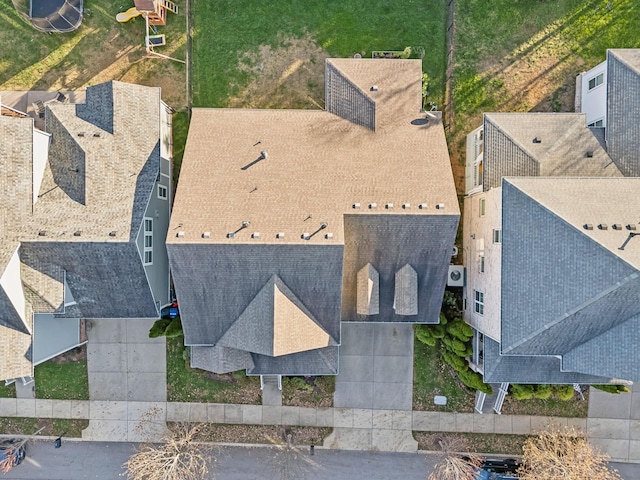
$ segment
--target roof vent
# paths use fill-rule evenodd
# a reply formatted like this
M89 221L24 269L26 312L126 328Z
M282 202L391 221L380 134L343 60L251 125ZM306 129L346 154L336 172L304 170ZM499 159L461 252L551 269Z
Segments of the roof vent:
M608 229L608 225L606 224L599 224L598 227L599 230L606 230Z
M333 239L333 233L328 233L326 234L325 235L325 239L329 239L327 240Z
M44 230L40 230L42 231L39 231L38 235L41 236L46 236L47 232Z
M185 232L183 231L178 231L176 235L179 238L184 238L185 236Z
M281 239L285 237L285 233L284 232L280 232L276 234L276 238Z
M370 203L369 205L369 209L373 209L377 208L377 203Z
M231 238L230 239L235 237L235 232L230 232L228 233L227 234L227 238Z
M81 236L82 232L79 230L77 231L75 231L73 235L77 237Z
M310 233L306 232L301 235L301 239L308 240L310 239Z
M202 238L210 238L211 234L211 232L210 231L206 231L202 233Z
M370 91L378 91L378 86L376 85L374 85L370 87Z
M99 137L102 135L98 132L97 132L93 134L93 137Z
M354 203L352 206L353 209L359 209L361 207L360 203Z
M593 151L588 151L585 153L585 157L588 158L592 158L593 156Z
M418 208L421 209L427 209L427 205L426 203L422 203L420 204L419 204Z
M403 203L402 206L403 209L410 209L411 205L410 203Z
M436 205L436 209L441 210L443 210L445 207L444 203L439 203L437 204Z
M77 135L79 137L84 137L85 135L85 133L83 132L78 132Z
M593 230L593 225L591 224L584 224L583 227L586 230Z
M254 232L253 234L252 232L251 238L258 239L260 238L260 233L258 232Z
M621 224L613 224L612 227L614 230L622 230L622 228L623 228Z
M268 153L265 151L261 151L260 154L261 155L261 159L266 159L268 157Z
M626 227L627 230L636 230L636 224L627 224Z
M538 137L534 137L533 142L535 144L543 143L542 142L542 140Z
M117 231L111 231L110 233L109 231L109 236L114 237L117 235Z
M393 203L387 203L386 205L385 203L385 208L388 209L393 209L394 206Z

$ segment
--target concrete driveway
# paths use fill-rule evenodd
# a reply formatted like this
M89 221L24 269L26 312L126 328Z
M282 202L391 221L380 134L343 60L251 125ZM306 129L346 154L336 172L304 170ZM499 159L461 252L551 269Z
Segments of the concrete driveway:
M339 373L336 379L336 389L334 397L334 407L390 410L412 410L413 358L413 326L409 324L398 324L342 322Z

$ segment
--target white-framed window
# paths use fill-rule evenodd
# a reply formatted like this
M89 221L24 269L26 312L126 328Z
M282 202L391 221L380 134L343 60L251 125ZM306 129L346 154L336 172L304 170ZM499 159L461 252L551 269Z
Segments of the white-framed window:
M603 119L600 119L596 121L589 124L588 123L588 127L603 127Z
M474 289L474 311L482 316L484 312L484 296L483 292L478 291Z
M480 217L486 216L485 215L485 198L481 198L479 201L479 211Z
M144 260L144 265L151 265L153 262L153 219L149 217L144 217L144 246L143 250Z
M157 194L158 198L166 200L168 197L168 189L166 186L159 184L158 185L158 189Z
M603 83L603 78L604 74L600 72L600 74L590 79L588 83L588 90L591 90L595 88Z
M482 254L478 256L478 269L480 273L484 273L485 271L485 258L484 254Z
M499 244L500 243L502 238L501 229L493 229L493 243Z

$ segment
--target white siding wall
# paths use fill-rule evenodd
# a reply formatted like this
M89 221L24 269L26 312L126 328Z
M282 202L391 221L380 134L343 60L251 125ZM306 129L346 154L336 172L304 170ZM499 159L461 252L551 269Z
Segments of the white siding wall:
M466 309L464 313L464 320L473 327L495 340L500 341L501 254L501 244L493 243L493 229L502 229L501 212L501 188L495 188L487 192L476 193L465 198L464 203L463 245L464 251L464 260L467 271L467 280L465 289ZM475 290L484 293L484 311L482 315L475 312ZM479 259L480 255L484 255L484 273L479 272ZM485 215L480 217L480 203L483 198L485 202Z
M17 248L8 263L0 279L0 285L4 290L11 301L15 309L28 329L28 322L25 321L26 315L26 307L25 300L20 273L20 269L19 248Z
M48 154L51 134L38 130L34 128L33 133L33 150L32 154L33 168L33 205L37 202L39 192L48 158Z
M587 125L599 120L603 120L603 127L606 126L607 94L607 67L605 61L588 71L581 74L581 112L586 114L586 119ZM594 79L601 74L603 75L602 83L589 91L589 84L590 80Z

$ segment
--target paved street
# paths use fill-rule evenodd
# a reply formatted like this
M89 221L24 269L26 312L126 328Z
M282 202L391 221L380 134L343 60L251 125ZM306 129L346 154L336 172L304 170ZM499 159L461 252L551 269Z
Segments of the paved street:
M38 479L57 480L117 479L123 471L121 466L134 450L136 445L129 443L74 442L66 441L59 450L54 448L52 442L35 442L28 445L28 456L24 463L14 469L2 478L32 480ZM309 480L332 479L366 480L387 480L395 478L424 480L429 471L428 462L433 462L432 458L419 454L386 453L316 450L313 457L306 448L300 455L296 470ZM217 450L215 467L217 480L262 480L279 478L275 457L277 450L273 448L256 447L252 448L238 447L225 447Z

